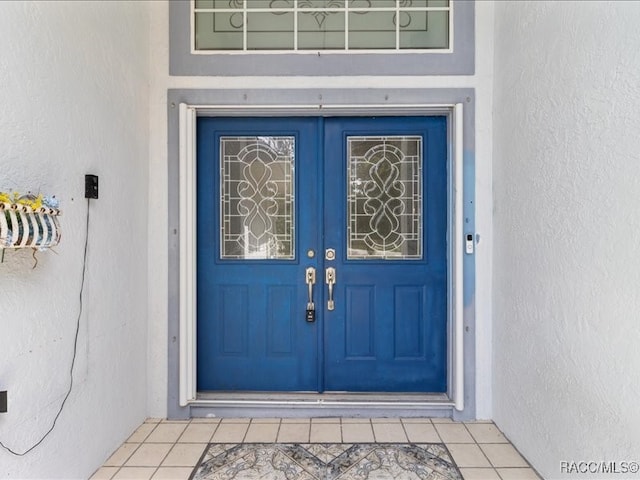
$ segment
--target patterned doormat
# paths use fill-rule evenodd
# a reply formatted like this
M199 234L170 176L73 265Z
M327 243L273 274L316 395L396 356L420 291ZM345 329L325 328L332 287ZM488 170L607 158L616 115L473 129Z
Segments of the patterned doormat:
M461 475L445 445L440 443L418 444L262 444L243 443L245 444L209 444L191 475L189 480L375 480L463 480Z

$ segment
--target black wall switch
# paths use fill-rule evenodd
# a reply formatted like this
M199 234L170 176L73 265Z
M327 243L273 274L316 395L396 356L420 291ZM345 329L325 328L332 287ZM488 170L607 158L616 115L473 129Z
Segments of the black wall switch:
M94 175L86 174L85 177L85 198L90 199L98 199L98 176Z
M7 411L7 391L0 391L0 413L6 413Z

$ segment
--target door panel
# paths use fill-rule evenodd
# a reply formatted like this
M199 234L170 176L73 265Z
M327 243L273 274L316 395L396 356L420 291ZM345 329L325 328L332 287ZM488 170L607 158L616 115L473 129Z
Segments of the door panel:
M325 212L324 219L325 247L337 249L336 259L326 263L336 269L335 311L324 310L325 351L324 388L329 391L446 392L446 331L447 305L446 232L447 210L446 179L446 119L442 117L413 117L409 118L344 118L328 119L325 126Z
M317 364L318 327L305 321L306 291L304 281L306 258L301 258L300 246L318 244L317 211L317 192L313 182L301 186L300 177L316 179L317 119L277 119L201 118L198 122L197 167L198 189L197 200L198 254L197 390L238 390L317 391L319 382Z
M198 118L198 379L197 390L446 392L447 269L446 254L447 199L446 184L446 121L445 117L343 118ZM317 269L314 288L315 322L305 321L308 298L304 272L309 266ZM334 309L329 309L325 269L335 268ZM335 249L335 259L325 256L325 249Z

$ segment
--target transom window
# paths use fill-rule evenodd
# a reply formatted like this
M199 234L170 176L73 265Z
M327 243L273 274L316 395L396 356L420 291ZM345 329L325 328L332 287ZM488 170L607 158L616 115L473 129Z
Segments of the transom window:
M453 24L452 4L448 0L191 0L192 33L192 53L249 52L269 51L282 52L299 52L322 51L355 53L364 52L397 52L408 51L451 52Z

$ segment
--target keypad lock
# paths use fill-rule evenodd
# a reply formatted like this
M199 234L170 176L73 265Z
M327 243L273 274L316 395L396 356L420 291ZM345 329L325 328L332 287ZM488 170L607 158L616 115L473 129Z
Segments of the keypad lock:
M310 323L315 322L316 318L316 312L313 304L308 304L305 315L305 320ZM310 305L313 308L309 308Z

